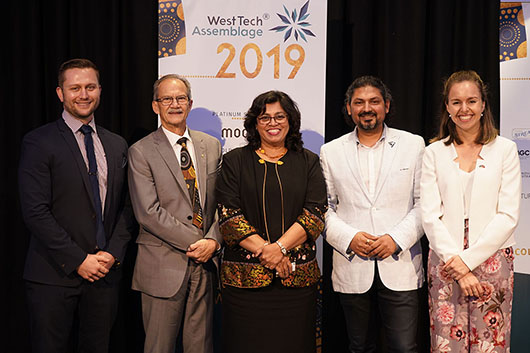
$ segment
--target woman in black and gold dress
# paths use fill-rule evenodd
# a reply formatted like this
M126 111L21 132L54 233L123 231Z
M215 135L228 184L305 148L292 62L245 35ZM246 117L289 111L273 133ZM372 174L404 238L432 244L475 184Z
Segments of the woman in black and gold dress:
M269 91L255 98L245 118L248 145L228 152L224 157L220 175L217 180L217 199L219 204L220 228L226 245L221 268L223 307L223 353L271 352L308 353L315 352L316 284L321 274L316 260L315 240L324 229L324 214L327 206L325 183L317 155L303 148L300 131L300 113L296 105L287 94L277 91Z

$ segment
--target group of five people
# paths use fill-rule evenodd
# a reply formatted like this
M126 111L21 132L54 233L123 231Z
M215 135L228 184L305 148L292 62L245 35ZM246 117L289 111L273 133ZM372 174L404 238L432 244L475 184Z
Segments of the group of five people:
M97 67L86 58L66 61L59 70L57 94L64 107L61 119L29 132L23 140L19 174L20 195L23 217L32 235L24 272L34 352L66 352L75 319L78 352L107 352L117 306L121 265L132 230L132 209L140 227L132 288L140 292L145 336L144 352L175 352L177 335L181 334L184 352L213 352L213 295L219 287L222 294L222 352L315 352L316 285L321 275L316 258L316 240L322 232L333 249L332 283L343 307L351 352L373 352L376 348L375 319L383 324L389 352L417 352L418 290L425 282L420 239L426 233L430 247L427 274L432 352L509 351L513 286L513 233L519 219L521 176L516 144L497 135L484 83L474 71L457 71L445 82L439 132L427 149L422 137L386 126L385 121L393 109L391 92L379 78L368 76L357 78L346 91L344 107L346 121L354 131L323 145L319 156L303 148L300 111L292 98L280 91L268 91L255 98L244 119L248 144L223 155L218 139L188 128L186 121L193 104L190 84L184 77L169 73L154 83L152 109L160 117L161 127L127 149L125 140L95 124L94 113L99 103L101 89Z

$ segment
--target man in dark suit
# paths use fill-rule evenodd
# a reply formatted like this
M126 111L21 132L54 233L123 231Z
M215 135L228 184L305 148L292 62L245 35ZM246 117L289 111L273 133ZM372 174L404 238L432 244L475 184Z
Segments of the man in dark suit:
M127 144L124 139L95 124L94 113L99 104L101 89L98 70L91 61L84 59L73 59L62 64L59 70L57 94L65 109L60 119L31 131L24 137L19 170L20 198L24 220L31 233L31 237L24 272L30 318L33 352L64 352L68 350L70 334L73 326L78 328L77 336L78 352L108 352L109 335L117 312L118 284L121 274L119 266L124 257L127 243L130 238L130 217L124 207L127 195Z
M177 336L182 325L182 339L185 353L213 353L212 336L213 299L217 258L215 254L220 247L221 239L216 214L215 183L221 156L221 147L218 140L204 133L187 128L186 120L193 104L189 82L181 76L171 74L162 77L155 82L152 106L155 113L159 114L162 126L157 130L133 145L130 149L129 182L132 205L140 227L138 239L138 252L133 278L133 289L141 291L143 321L146 334L144 352L155 353L174 353Z

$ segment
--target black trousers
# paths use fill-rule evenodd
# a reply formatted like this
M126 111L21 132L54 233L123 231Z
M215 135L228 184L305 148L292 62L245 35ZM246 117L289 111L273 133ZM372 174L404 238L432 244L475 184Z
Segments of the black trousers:
M387 288L381 281L376 265L375 275L372 286L366 293L358 294L349 294L339 293L342 306L344 311L349 339L349 352L354 353L376 352L376 343L378 335L378 329L376 325L378 314L384 329L388 352L398 352L402 353L417 352L417 326L419 299L418 290L406 291L394 291Z
M71 342L70 335L75 334L73 342L77 342L77 347L73 350L81 353L90 352L107 353L109 348L110 332L116 316L119 290L118 283L110 284L101 279L93 283L85 281L77 287L65 287L26 281L27 300L30 317L30 328L33 353L56 353L71 352ZM77 332L72 332L72 327L78 327Z

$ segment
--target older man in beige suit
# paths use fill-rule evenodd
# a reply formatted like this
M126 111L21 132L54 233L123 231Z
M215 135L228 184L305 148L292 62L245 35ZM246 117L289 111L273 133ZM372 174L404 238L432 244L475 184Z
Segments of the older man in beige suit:
M216 254L220 248L221 238L217 224L216 203L213 197L217 172L221 157L221 147L218 140L204 133L187 129L186 120L192 106L190 83L183 77L173 74L162 77L155 82L152 106L155 113L159 114L162 126L158 129L129 148L129 185L134 211L140 226L138 240L138 253L134 272L132 288L141 292L143 321L146 334L144 352L169 353L174 352L178 334L182 325L184 352L213 352L212 335L213 299L217 261Z

